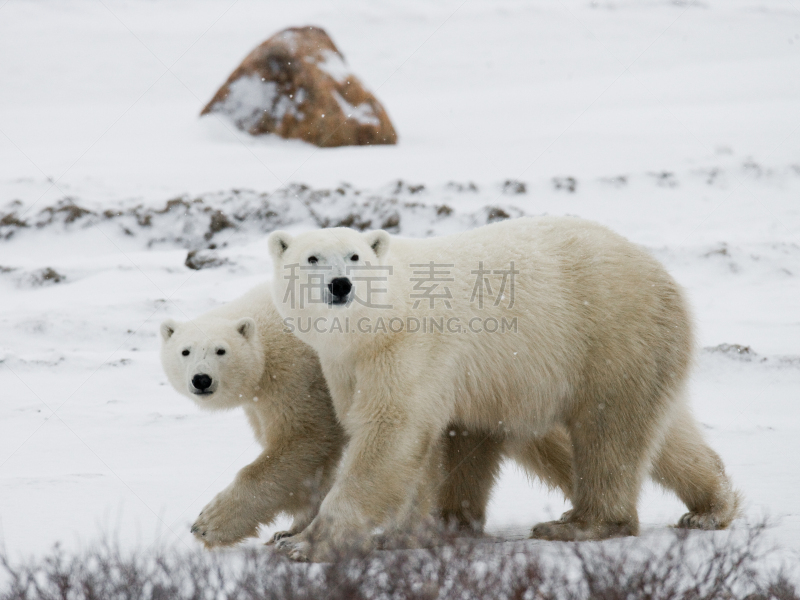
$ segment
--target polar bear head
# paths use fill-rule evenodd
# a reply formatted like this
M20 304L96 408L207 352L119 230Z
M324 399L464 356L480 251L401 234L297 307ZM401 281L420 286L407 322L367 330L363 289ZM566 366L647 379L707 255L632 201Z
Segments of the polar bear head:
M246 400L252 400L264 370L264 355L255 322L252 318L247 317L236 320L224 319L203 319L181 323L168 319L161 324L162 347L161 354L162 366L170 382L176 390L196 401L201 407L209 409L229 409L240 405Z
M303 233L293 237L285 232L279 231L271 233L268 244L274 267L275 299L279 311L284 317L315 316L329 316L346 309L349 314L369 307L372 294L376 288L385 288L386 277L384 262L389 246L390 235L381 230L360 233L348 228L332 228Z

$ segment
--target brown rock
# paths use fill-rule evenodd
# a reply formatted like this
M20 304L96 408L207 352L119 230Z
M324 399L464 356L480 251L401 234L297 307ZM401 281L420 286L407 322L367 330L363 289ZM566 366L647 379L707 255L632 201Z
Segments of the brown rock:
M322 147L376 144L396 144L397 135L383 107L351 72L342 55L323 29L315 27L287 28L268 39L248 55L202 111L201 115L218 112L228 115L239 128L253 135L274 133L285 138L298 138Z

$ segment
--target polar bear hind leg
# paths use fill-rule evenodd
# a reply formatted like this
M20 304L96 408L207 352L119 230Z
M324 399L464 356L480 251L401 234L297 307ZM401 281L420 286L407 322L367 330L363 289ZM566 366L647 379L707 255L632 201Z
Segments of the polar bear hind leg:
M507 455L517 462L531 475L536 477L550 489L562 491L566 499L571 499L573 495L573 456L569 434L563 426L557 425L544 434L521 442L513 442L508 445Z
M638 534L639 526L637 504L642 482L649 470L666 432L666 418L674 403L674 395L660 386L650 377L625 378L625 368L610 372L588 371L586 385L580 390L565 421L573 449L573 507L562 520L539 524L531 532L532 537L551 540L587 540Z
M685 503L689 511L680 518L678 527L710 530L726 528L739 514L740 494L733 487L725 471L724 465L718 454L706 444L696 422L683 401L676 409L676 414L654 463L651 475L655 482L672 491Z
M498 477L503 458L511 458L527 471L530 476L538 479L549 488L561 491L568 500L572 498L573 475L571 442L567 431L561 426L556 426L544 434L528 440L509 439L503 434L469 430L453 424L445 433L445 453L438 497L441 517L447 526L478 535L483 531L491 490Z
M444 434L444 455L442 479L438 494L440 514L445 526L455 528L460 531L478 534L482 532L486 517L486 511L492 488L499 474L502 459L503 437L497 434L465 429L453 424Z

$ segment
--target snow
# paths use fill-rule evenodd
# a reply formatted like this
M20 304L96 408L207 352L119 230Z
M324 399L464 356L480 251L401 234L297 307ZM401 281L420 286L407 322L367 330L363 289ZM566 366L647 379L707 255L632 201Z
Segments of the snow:
M359 124L378 126L381 122L374 113L371 105L367 102L355 106L347 102L338 92L334 91L333 95L340 107L342 111L347 117L355 119Z
M346 64L340 55L330 50L325 49L321 51L323 59L316 63L317 67L339 83L344 83L348 77L352 76L352 70Z
M303 120L304 116L298 109L305 96L305 90L300 88L294 98L283 94L279 94L277 84L272 81L265 81L257 75L250 75L239 78L230 85L228 95L213 111L221 113L244 131L249 131L260 123L264 111L268 111L275 123L280 123L286 114L290 114L299 120ZM266 105L269 109L262 109Z
M106 531L128 546L158 542L197 547L188 530L198 511L259 452L241 412L205 414L170 388L160 368L158 325L165 318L189 319L248 290L271 273L265 233L278 226L298 230L347 221L418 237L464 230L503 214L572 214L600 221L653 251L686 289L695 311L700 347L749 346L752 352L699 351L690 391L695 412L744 496L747 517L771 516L778 524L769 534L788 550L800 550L800 408L800 204L800 10L780 0L636 1L517 1L365 2L209 0L21 2L0 3L0 211L29 225L0 224L0 538L11 555L43 552L59 539L69 547L89 542ZM322 25L342 50L354 72L385 106L400 135L398 146L325 149L269 136L252 139L218 116L199 119L198 112L241 59L256 45L285 26ZM567 508L561 500L508 464L490 504L489 530L513 536ZM645 543L677 521L684 508L676 499L649 486L640 501ZM189 249L228 260L219 267L193 271L183 266ZM232 227L213 226L216 209L238 216ZM46 267L66 278L40 282ZM65 197L89 212L76 217ZM261 540L287 523L263 530Z

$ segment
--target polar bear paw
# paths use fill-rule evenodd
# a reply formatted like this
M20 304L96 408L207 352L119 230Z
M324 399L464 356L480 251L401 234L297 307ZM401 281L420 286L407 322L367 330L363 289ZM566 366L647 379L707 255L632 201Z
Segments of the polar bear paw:
M311 558L311 545L308 541L297 539L299 536L290 536L275 541L276 549L284 553L292 560L299 562L310 562Z
M725 528L728 524L723 524L718 516L714 512L708 513L688 512L679 519L677 526L679 528L706 530L716 530Z
M620 537L636 535L638 527L633 523L611 523L589 524L581 522L572 522L564 520L557 520L538 524L532 528L530 538L551 541L581 541L600 540L615 537Z
M283 539L291 537L295 535L295 532L291 531L277 531L273 535L267 543L267 545L273 545Z
M300 562L329 563L337 561L337 559L347 555L347 548L335 545L323 539L312 538L304 532L291 537L281 539L277 541L275 545L276 549L284 554L293 561Z
M680 518L676 527L689 529L712 530L726 529L734 519L741 515L742 495L727 483L722 489L711 506L703 510L691 510Z
M249 516L250 511L241 502L236 500L235 495L231 489L226 489L219 493L201 512L191 528L191 533L208 548L231 545L238 543L247 537L257 536L259 524L258 519Z

